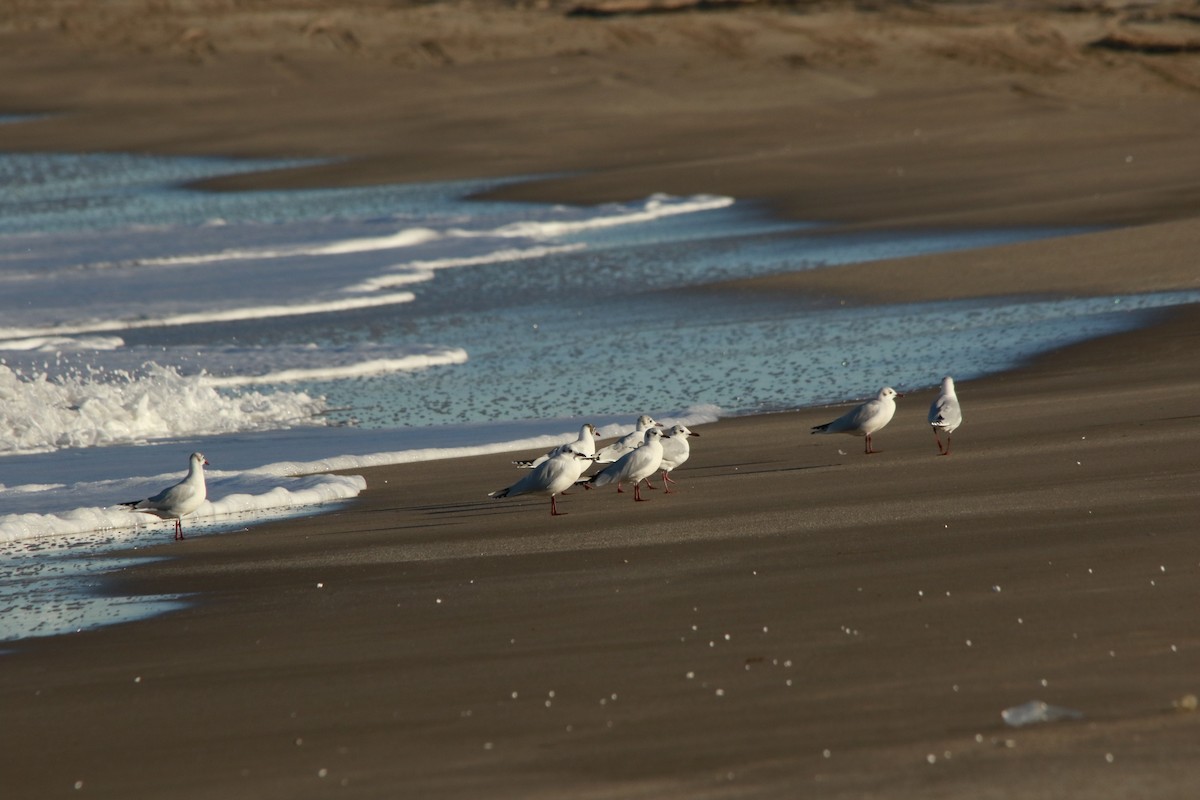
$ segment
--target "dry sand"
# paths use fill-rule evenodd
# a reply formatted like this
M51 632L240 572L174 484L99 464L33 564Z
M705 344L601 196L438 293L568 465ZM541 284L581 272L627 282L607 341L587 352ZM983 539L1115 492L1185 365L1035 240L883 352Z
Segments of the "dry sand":
M923 415L932 393L912 392L867 458L858 439L806 435L837 408L727 420L702 428L677 493L639 504L610 491L569 494L553 519L543 499L487 500L513 473L495 456L370 470L364 496L334 513L161 548L170 560L123 573L114 591L198 593L194 608L148 621L22 644L0 661L0 790L5 798L583 797L1193 798L1199 789L1200 717L1173 704L1200 689L1199 496L1200 311L1165 313L1152 328L1056 351L1019 371L959 385L967 418L949 458L939 458ZM319 168L228 181L223 188L577 172L510 190L509 197L582 201L641 197L653 191L726 193L767 203L780 213L865 227L980 224L1117 225L1107 232L717 287L713 291L797 291L858 302L1030 293L1087 294L1197 287L1200 61L1195 3L794 4L705 13L570 18L561 5L346 3L6 2L0 22L0 110L65 112L30 125L0 127L0 147L351 157ZM1086 719L1015 731L1001 724L1000 709L1036 698L1083 711Z

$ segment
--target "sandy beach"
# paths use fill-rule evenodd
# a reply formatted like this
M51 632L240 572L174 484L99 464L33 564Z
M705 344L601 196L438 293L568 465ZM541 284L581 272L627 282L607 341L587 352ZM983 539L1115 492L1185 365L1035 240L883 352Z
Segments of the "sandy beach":
M1200 747L1199 542L1200 309L1161 313L1147 329L1064 348L1011 372L958 385L966 416L950 457L940 458L924 416L933 391L909 391L868 458L858 438L808 435L842 408L804 409L703 425L675 493L638 504L610 490L568 493L554 519L544 498L488 499L513 477L508 455L367 469L367 492L328 514L157 547L164 559L114 576L111 592L193 593L193 607L146 621L16 644L0 660L0 791L5 797L870 798L1193 798ZM224 180L212 190L555 174L504 190L506 198L577 203L707 191L760 202L781 215L863 228L1059 225L1081 228L1075 236L708 287L713 292L794 292L852 304L1027 294L1067 296L1198 288L1200 35L1195 3L804 3L636 14L636 6L478 3L129 2L8 4L0 21L0 113L46 113L38 122L0 127L0 148L336 158L313 168ZM1084 718L1016 729L999 712L1034 699L1075 710Z

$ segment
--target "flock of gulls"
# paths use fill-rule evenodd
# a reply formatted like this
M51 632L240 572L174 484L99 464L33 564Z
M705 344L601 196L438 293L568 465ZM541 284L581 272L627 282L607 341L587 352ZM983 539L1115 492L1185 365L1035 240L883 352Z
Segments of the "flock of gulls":
M680 423L667 429L648 415L643 415L636 421L635 430L610 445L597 449L595 428L591 423L583 425L576 440L559 446L534 460L512 462L519 467L530 468L532 472L507 488L488 494L496 499L529 494L546 494L550 495L551 515L563 514L557 509L556 496L578 484L588 489L615 484L618 492L624 492L623 483L633 483L634 501L642 501L641 483L653 489L650 478L660 472L665 492L670 494L671 472L690 457L689 437L700 436ZM596 465L605 465L599 471L585 478L584 473Z
M657 489L649 480L658 472L666 494L672 491L670 473L690 458L690 438L700 436L680 423L666 429L647 414L638 418L634 431L604 447L597 448L597 429L591 423L583 425L576 440L559 446L533 460L512 462L517 466L531 471L511 486L488 494L497 499L529 494L549 495L551 516L565 514L557 509L556 496L577 485L590 489L616 484L617 492L624 492L623 484L632 483L635 501L642 501L641 486ZM136 511L175 521L175 540L183 539L181 519L201 507L207 496L203 466L210 464L202 453L191 453L188 472L183 480L147 498L122 504ZM874 398L855 407L833 421L811 428L814 435L839 433L864 437L866 455L879 452L872 447L872 436L890 422L896 410L896 398L903 396L886 386ZM952 377L945 377L927 415L940 455L949 455L952 433L962 424L963 417ZM589 476L584 474L597 466L601 468Z
M590 489L615 483L621 493L623 483L633 483L634 501L642 501L641 484L653 489L649 479L660 471L665 492L670 493L670 473L690 457L689 437L700 435L680 424L666 430L649 416L643 415L637 420L635 431L597 451L595 426L585 423L576 440L559 446L534 460L512 462L518 466L534 470L509 487L488 494L497 499L529 494L550 495L551 515L560 516L555 497L578 484ZM812 434L840 433L864 437L866 455L879 452L872 447L872 436L889 423L895 414L897 398L903 396L890 387L883 387L875 398L858 405L833 421L812 428ZM930 406L927 420L933 431L939 454L949 456L952 433L962 424L962 413L951 377L945 377L938 395ZM589 477L583 475L596 464L607 465ZM944 431L946 439L944 446L941 437Z

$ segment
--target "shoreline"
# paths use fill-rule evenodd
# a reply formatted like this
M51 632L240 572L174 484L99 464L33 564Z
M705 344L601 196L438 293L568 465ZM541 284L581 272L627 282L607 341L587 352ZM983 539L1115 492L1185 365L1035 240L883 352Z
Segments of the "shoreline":
M937 458L922 417L931 391L912 393L875 441L884 453L863 457L859 438L807 436L807 427L836 415L836 407L733 418L701 427L677 494L641 504L602 490L560 500L567 517L550 518L544 498L491 501L485 493L511 474L507 457L486 456L373 468L365 492L347 508L236 533L138 552L169 558L122 573L120 589L139 593L200 592L202 600L181 612L103 630L17 644L7 657L13 713L26 730L51 729L64 714L86 723L115 701L123 708L104 742L64 750L75 772L100 793L129 790L121 751L148 754L138 771L157 787L193 780L205 797L232 790L314 792L329 778L368 794L401 785L425 796L468 797L485 780L499 796L662 794L768 795L804 787L835 797L969 796L983 782L1019 794L1072 786L1098 797L1121 797L1130 785L1152 785L1183 798L1191 781L1162 781L1194 760L1197 717L1173 706L1195 693L1200 641L1171 609L1192 607L1200 554L1191 534L1200 457L1193 448L1162 457L1172 442L1194 430L1194 385L1164 360L1197 360L1200 308L1188 306L1147 328L1063 348L1014 371L959 385L967 417L950 458ZM1012 730L998 712L1034 698L1081 711L1085 720ZM8 743L21 785L44 788L51 753L34 738ZM168 731L180 725L207 756L181 758ZM1139 388L1112 392L1113 369ZM83 653L90 654L85 683L75 683ZM1143 359L1147 345L1165 359Z
M1199 600L1197 398L1200 394L1200 305L1161 313L1151 326L1058 349L1018 369L958 384L966 418L949 458L938 457L924 415L933 390L911 393L865 457L860 438L809 436L837 407L738 417L700 427L676 494L635 505L627 492L571 493L551 519L543 497L493 501L486 494L514 476L506 455L376 467L352 507L137 552L170 557L114 576L112 592L200 595L198 604L162 617L6 646L0 764L5 788L29 797L296 797L733 798L809 795L827 798L1193 797L1200 641L1190 617ZM571 22L554 2L541 11L456 2L384 9L363 0L322 14L281 1L178 15L130 1L95 8L23 7L0 33L1 108L72 110L71 116L0 128L0 148L337 156L354 159L324 170L240 179L223 188L566 172L578 175L505 193L507 198L591 202L659 191L752 197L787 216L874 227L1060 224L1118 227L1082 236L722 285L711 291L802 292L865 303L1033 293L1100 294L1197 288L1200 179L1192 152L1200 119L1200 56L1096 45L1105 39L1187 44L1192 29L1169 9L1086 8L1067 14L1049 3L789 7ZM1010 729L1000 712L1034 699L1079 711L1083 720Z

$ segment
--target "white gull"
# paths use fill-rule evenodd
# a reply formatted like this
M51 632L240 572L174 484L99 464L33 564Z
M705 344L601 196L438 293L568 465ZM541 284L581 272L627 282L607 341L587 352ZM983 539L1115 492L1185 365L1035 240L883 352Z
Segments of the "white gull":
M876 398L860 404L835 420L812 428L812 433L842 433L865 437L865 454L880 452L872 449L872 435L890 422L896 410L895 398L903 396L890 387L884 387L879 392Z
M642 501L640 490L641 481L647 479L657 471L661 463L663 455L663 448L660 440L666 435L658 427L652 427L645 430L642 446L628 452L598 474L591 477L585 484L589 487L601 487L616 482L618 492L623 492L621 482L632 481L634 485L634 501Z
M203 467L210 464L202 453L194 452L190 456L188 473L183 480L150 497L140 500L121 503L135 511L152 514L160 518L175 520L175 540L180 540L184 538L181 525L181 518L196 511L204 502L207 496L207 492Z
M568 447L576 452L590 457L595 455L596 451L595 437L597 432L595 426L589 423L581 427L578 438L572 442L558 446L539 457L531 460L519 460L511 462L522 469L535 468L563 449Z
M699 437L698 433L692 431L682 424L676 424L666 431L666 436L661 442L663 454L659 468L664 486L665 493L672 493L668 485L676 482L669 478L669 473L687 461L690 456L690 444L689 437Z
M498 499L527 494L549 494L551 504L551 515L556 516L564 513L557 510L555 496L569 488L578 481L584 469L592 463L591 457L574 451L569 445L563 445L551 456L516 483L504 489L489 493L490 497Z
M933 430L940 455L949 455L950 451L951 435L961 424L963 420L962 411L955 390L953 378L948 376L943 378L940 393L931 404L928 415L928 421ZM946 441L944 449L939 435L943 429L946 433Z
M663 426L648 415L642 415L637 419L635 430L621 438L617 441L598 450L595 459L597 463L613 463L629 452L641 446L645 440L645 432L652 428Z

